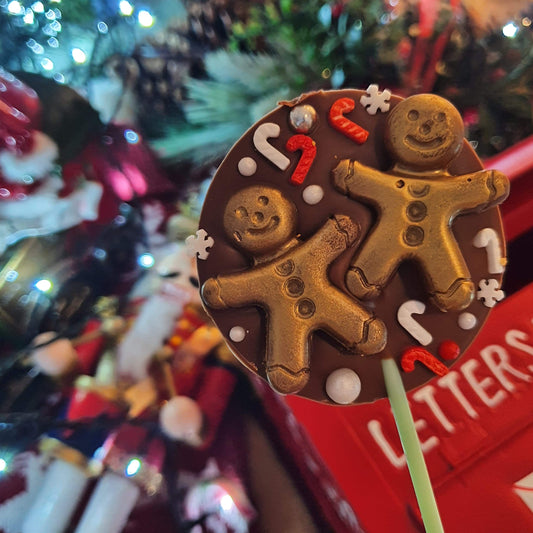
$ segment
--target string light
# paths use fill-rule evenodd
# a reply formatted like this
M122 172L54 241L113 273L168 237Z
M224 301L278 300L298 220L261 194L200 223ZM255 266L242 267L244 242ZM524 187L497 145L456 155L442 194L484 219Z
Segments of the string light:
M134 9L132 5L126 0L121 0L119 4L119 9L120 13L124 16L131 16L133 13Z
M48 292L52 289L53 285L51 281L47 279L42 279L37 281L34 285L35 288L40 291L44 293Z
M519 28L514 22L509 22L509 23L505 25L502 29L502 31L503 35L509 38L515 38Z
M233 508L234 504L233 499L230 494L225 493L220 499L220 506L222 510L227 512L229 511Z
M71 50L71 54L76 64L82 64L86 62L87 60L87 56L85 52L82 49L78 48L74 48Z
M5 471L7 467L7 462L2 458L0 458L0 473Z
M140 10L137 16L139 24L143 27L148 28L154 25L154 18L150 12L146 10Z
M125 469L125 472L126 476L131 477L137 474L141 468L142 464L140 460L136 458L134 458L129 461Z
M8 4L7 8L9 13L16 15L20 14L21 13L23 8L19 2L15 0L13 0Z
M139 135L134 131L130 129L126 129L124 132L124 136L128 143L133 144L137 144L139 141Z
M97 28L100 33L104 34L108 33L108 26L105 22L101 21L99 21L97 25Z
M54 63L48 58L43 58L41 61L41 65L43 69L49 71L53 70L54 66Z
M145 253L138 257L138 264L142 267L147 269L153 267L155 263L155 260L152 254L148 253Z
M43 13L44 11L44 5L42 2L38 1L31 6L31 9L36 13Z
M23 18L24 23L30 25L34 23L34 13L31 9L27 9Z

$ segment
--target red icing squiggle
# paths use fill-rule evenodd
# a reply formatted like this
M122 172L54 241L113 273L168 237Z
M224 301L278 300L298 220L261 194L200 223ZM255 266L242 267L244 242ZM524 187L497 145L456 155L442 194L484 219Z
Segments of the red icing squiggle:
M415 367L415 362L418 361L428 368L437 375L442 376L449 372L448 368L427 350L421 347L409 347L402 354L401 363L402 369L407 372L412 372Z

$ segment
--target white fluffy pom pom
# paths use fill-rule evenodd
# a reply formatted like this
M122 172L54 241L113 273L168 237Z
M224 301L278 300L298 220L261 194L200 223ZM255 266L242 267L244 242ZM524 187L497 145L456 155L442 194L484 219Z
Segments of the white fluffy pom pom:
M199 446L202 442L200 435L203 424L203 415L198 403L186 396L175 396L168 401L161 409L159 418L161 427L164 433L172 439L182 441L192 446Z
M56 336L57 334L53 332L45 332L34 338L33 343L36 347L32 352L33 362L44 374L55 377L63 375L69 371L77 362L77 354L70 340L65 338L61 338L52 342L49 344L45 344ZM39 347L42 344L46 345Z
M39 131L33 132L34 138L34 144L31 152L20 156L17 156L7 151L0 152L0 169L5 179L10 182L15 183L19 183L23 182L23 177L29 175L36 179L41 179L47 176L53 168L59 153L57 144L51 138Z

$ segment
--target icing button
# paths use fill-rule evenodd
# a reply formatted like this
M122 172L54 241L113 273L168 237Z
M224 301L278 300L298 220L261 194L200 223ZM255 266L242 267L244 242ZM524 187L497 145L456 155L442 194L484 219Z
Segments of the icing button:
M313 301L309 299L301 299L296 304L296 312L298 316L302 318L307 319L313 316L316 310L316 307Z
M287 294L291 297L297 297L302 295L304 291L304 287L305 287L304 283L301 279L296 277L292 277L287 280L284 285L284 289Z
M276 266L275 269L278 274L283 277L288 276L294 271L295 266L293 261L292 260L288 260Z
M412 225L413 226L408 226L404 233L403 237L405 242L409 246L417 246L423 243L424 237L424 230L420 226Z
M414 222L419 222L423 220L427 215L427 207L423 202L417 201L409 203L406 209L406 212L408 219Z

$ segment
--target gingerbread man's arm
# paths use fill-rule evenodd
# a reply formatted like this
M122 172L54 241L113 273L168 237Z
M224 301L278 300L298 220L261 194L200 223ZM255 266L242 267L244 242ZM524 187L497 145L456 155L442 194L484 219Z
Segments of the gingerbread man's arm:
M264 282L266 274L265 269L261 267L255 267L253 269L238 273L213 277L206 280L201 289L201 295L202 299L206 305L214 309L223 309L231 307L239 307L255 303L259 303L259 299L265 294Z
M472 210L482 211L494 205L501 204L508 196L510 187L508 178L502 173L496 170L482 170L475 173L452 177L446 185L452 190L456 200L452 206L459 211Z
M360 233L359 225L353 222L348 216L342 215L334 215L310 238L300 247L299 253L306 257L305 261L309 264L312 264L317 271L321 271L325 273L331 262L355 242Z
M391 176L353 160L344 159L340 162L332 172L332 178L333 186L341 193L355 199L367 200L377 206L378 200L385 190L393 190L391 186L395 181Z

